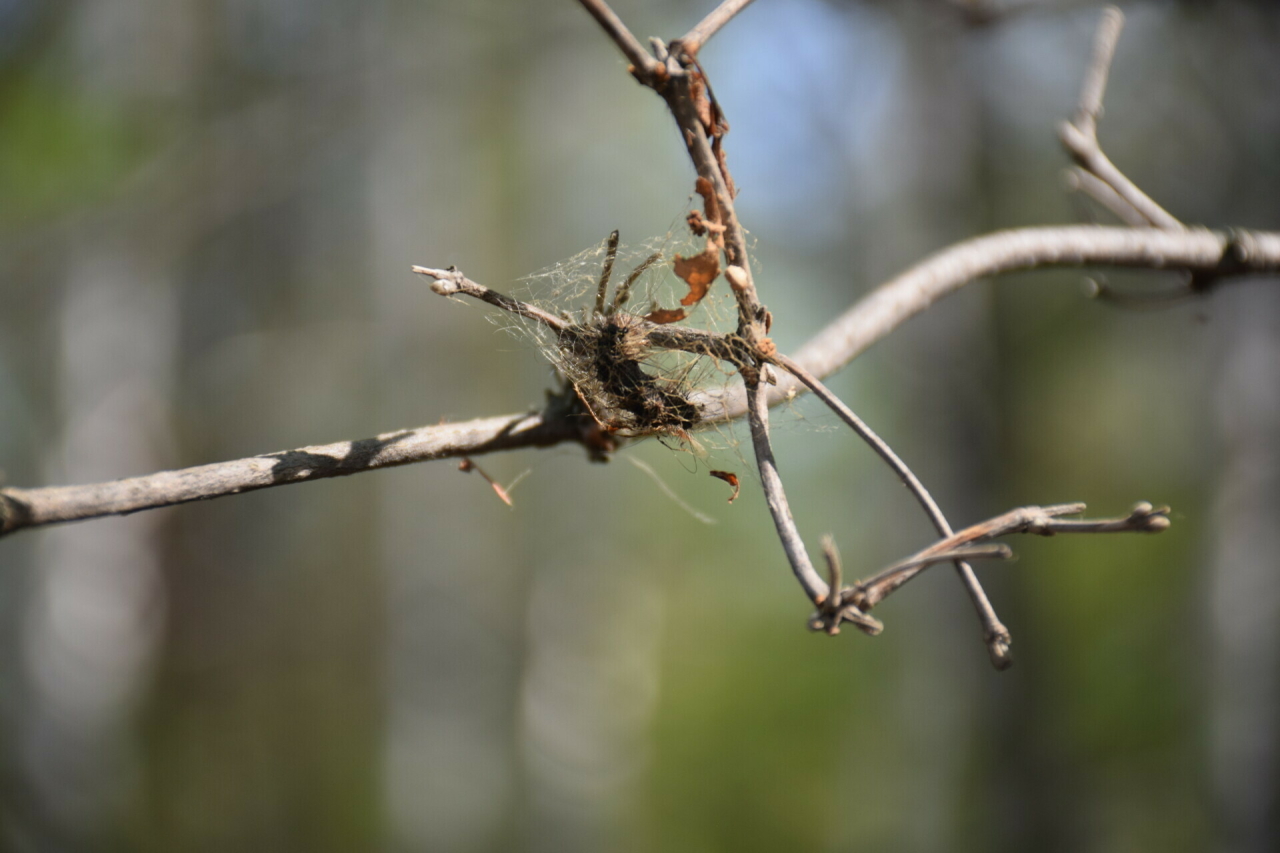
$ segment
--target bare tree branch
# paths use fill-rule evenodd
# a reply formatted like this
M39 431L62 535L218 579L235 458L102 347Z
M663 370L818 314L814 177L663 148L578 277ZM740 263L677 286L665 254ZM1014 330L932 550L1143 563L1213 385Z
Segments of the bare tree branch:
M678 40L682 47L691 55L696 55L703 45L717 32L753 0L725 0L685 35Z
M1107 185L1133 210L1139 213L1151 226L1180 230L1182 224L1125 176L1104 154L1097 139L1097 125L1102 112L1102 102L1115 50L1124 22L1124 15L1117 7L1106 7L1095 38L1094 55L1086 76L1076 114L1073 119L1060 125L1059 138L1078 165Z
M838 397L832 393L818 379L794 361L784 356L777 356L777 363L802 382L811 390L872 448L900 479L921 505L940 536L949 538L952 534L951 526L931 495L911 470L889 446ZM999 619L990 601L968 562L961 558L956 558L953 563L979 616L991 660L996 669L1004 669L1011 665L1010 649L1011 639L1008 629Z
M1019 270L1090 265L1186 271L1226 277L1280 272L1280 233L1239 231L1228 233L1193 228L1177 231L1094 226L1005 230L958 243L917 264L863 298L796 352L791 360L819 378L829 376L907 320L976 278ZM76 486L0 489L0 534L47 524L115 515L287 484L436 459L583 441L583 420L550 413L509 415L399 431L371 438L293 450L104 483ZM708 419L734 419L746 413L746 397L740 387L719 393L701 392L696 399ZM783 374L768 394L773 405L801 383ZM313 467L295 464L315 457ZM378 453L361 452L361 448L381 448ZM270 476L276 467L287 476Z
M431 285L432 291L440 295L447 296L462 294L478 299L501 309L539 322L556 332L563 332L570 326L565 320L531 304L503 295L469 279L455 268L440 270L415 265L411 271L434 279Z
M1044 507L1032 506L1016 509L962 530L935 543L902 562L886 569L869 579L855 584L849 590L849 599L863 611L868 611L930 565L941 560L932 558L951 555L956 549L1012 533L1026 533L1049 536L1059 533L1162 532L1169 528L1168 507L1154 507L1148 502L1138 502L1126 517L1112 519L1086 520L1061 519L1061 516L1082 513L1086 507L1084 503L1071 503Z
M1086 169L1079 167L1072 167L1066 171L1065 182L1067 189L1072 192L1082 192L1107 209L1128 226L1137 228L1150 227L1151 223L1144 214L1129 202L1107 183Z
M942 251L872 292L790 358L779 355L767 335L770 317L757 295L743 230L733 207L734 190L720 143L728 128L695 55L699 46L750 1L728 0L679 42L654 42L655 57L646 52L603 0L580 0L633 64L632 73L666 100L697 173L705 211L701 234L714 225L708 248L724 251L726 278L738 304L738 327L734 336L656 324L603 311L614 249L599 282L595 308L609 322L622 323L646 346L672 348L730 361L743 379L743 388L725 393L704 393L694 401L703 415L717 420L747 414L767 503L792 571L817 610L810 625L834 634L845 620L872 634L882 626L865 612L929 565L953 560L979 613L993 664L1007 667L1009 638L966 559L1007 555L1007 549L974 545L1006 532L1098 532L1165 529L1165 512L1140 503L1127 518L1102 521L1061 521L1058 516L1080 511L1083 505L1020 509L954 534L934 500L891 449L819 382L910 317L977 277L1020 269L1084 264L1187 270L1201 280L1280 270L1280 234L1186 229L1127 180L1101 152L1095 133L1107 76L1123 19L1116 9L1106 11L1076 117L1062 128L1063 141L1081 166L1081 183L1126 221L1159 225L1159 229L1080 227L1018 229L975 238ZM541 415L516 415L392 433L361 441L309 448L96 485L0 490L0 535L27 527L138 510L449 456L472 456L491 451L577 441L599 455L602 424L559 401ZM800 382L815 392L870 444L913 491L943 539L918 554L853 587L842 588L840 558L833 541L823 543L830 581L824 582L813 567L791 513L769 439L768 405L787 396ZM443 295L467 295L544 324L563 340L585 336L584 327L479 285L457 271L418 267L414 270L435 279L432 289ZM773 391L772 363L792 374ZM612 310L624 300L620 290Z
M631 64L635 75L643 82L651 79L661 66L643 47L622 21L604 0L580 0L582 5L614 41Z
M748 412L750 429L766 501L783 547L793 571L805 592L813 603L820 603L827 597L829 590L814 568L796 527L777 468L768 435L768 419L766 398L759 385L750 385L747 392L750 403Z
M1211 279L1280 272L1280 233L1237 230L1228 232L1191 228L1174 231L1086 225L1012 229L972 238L941 250L872 291L798 349L791 358L818 377L828 377L917 314L976 279L1011 272L1036 269L1089 266L1186 271ZM726 420L741 417L747 407L740 387L707 392L701 403L710 417ZM770 401L786 399L801 387L798 381L780 378Z
M90 485L0 490L0 536L25 528L134 512L306 481L354 474L430 460L471 455L521 447L549 446L572 440L582 441L582 419L550 418L537 414L516 414L393 432L366 439L294 449L242 459Z

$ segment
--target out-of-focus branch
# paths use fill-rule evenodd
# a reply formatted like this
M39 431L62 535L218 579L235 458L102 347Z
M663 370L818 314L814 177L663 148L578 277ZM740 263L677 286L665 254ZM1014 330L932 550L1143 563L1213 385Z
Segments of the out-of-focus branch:
M1127 225L1135 228L1150 227L1151 223L1144 215L1106 182L1084 168L1073 167L1066 170L1065 184L1068 191L1083 193L1110 211L1119 219Z
M679 39L680 45L691 55L696 55L702 46L717 32L745 7L750 4L753 0L725 0L719 6L708 15L684 36Z
M1081 169L1094 176L1112 192L1100 192L1097 184L1081 181L1080 188L1111 209L1124 221L1132 223L1135 213L1151 226L1173 229L1181 229L1183 225L1122 173L1102 151L1097 136L1097 127L1111 65L1124 22L1124 15L1117 7L1106 7L1095 38L1093 58L1086 75L1076 113L1072 120L1061 123L1059 131L1061 141Z

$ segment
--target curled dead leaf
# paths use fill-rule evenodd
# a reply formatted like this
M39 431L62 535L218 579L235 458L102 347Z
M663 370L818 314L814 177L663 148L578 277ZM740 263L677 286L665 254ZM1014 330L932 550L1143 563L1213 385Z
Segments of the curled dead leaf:
M734 503L740 492L740 484L737 475L732 472L713 470L709 472L711 476L723 480L733 488L733 492L731 496L728 500L729 503Z
M709 241L703 252L691 257L684 257L678 254L674 257L673 266L674 273L689 286L689 291L681 300L681 305L690 306L697 304L705 297L711 284L719 274L719 251L714 242Z

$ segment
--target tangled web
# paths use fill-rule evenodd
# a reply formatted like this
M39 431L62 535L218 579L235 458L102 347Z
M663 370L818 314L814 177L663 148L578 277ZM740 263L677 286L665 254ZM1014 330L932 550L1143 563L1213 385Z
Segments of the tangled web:
M504 318L510 330L522 337L533 339L564 381L575 390L585 409L606 433L625 437L668 436L692 444L688 433L702 424L703 416L693 393L710 384L727 382L733 370L709 357L651 346L646 334L646 318L662 322L689 286L673 273L673 260L702 251L693 239L676 239L674 231L637 245L623 246L614 235L582 253L521 279L518 297L566 320L571 325L560 333L540 323L516 317ZM695 304L689 314L690 324L714 332L731 329L734 315L726 287Z

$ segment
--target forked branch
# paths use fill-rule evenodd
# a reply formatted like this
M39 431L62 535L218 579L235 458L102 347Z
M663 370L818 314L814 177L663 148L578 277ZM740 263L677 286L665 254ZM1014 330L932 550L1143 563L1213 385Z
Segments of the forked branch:
M1072 120L1063 122L1059 129L1060 139L1081 170L1077 178L1077 186L1131 225L1142 223L1159 228L1180 229L1184 225L1152 199L1118 169L1103 152L1097 137L1098 122L1102 114L1104 96L1112 62L1124 22L1124 15L1117 7L1108 7L1104 11L1095 39L1093 59L1086 74L1077 111Z
M1122 17L1112 9L1105 14L1077 113L1062 129L1063 142L1079 165L1076 183L1136 228L1067 227L1018 229L976 238L937 253L871 293L789 358L777 354L767 336L770 318L757 293L743 231L733 207L734 192L721 145L727 128L696 55L700 47L748 2L728 0L681 39L646 50L603 0L580 0L631 63L634 76L666 100L693 163L717 245L724 252L724 272L738 305L738 328L732 335L653 323L620 313L636 273L619 288L611 307L602 300L611 270L602 273L594 316L625 330L637 346L677 349L730 362L743 378L743 388L727 394L700 393L689 398L703 421L747 415L768 506L794 574L817 609L814 626L834 634L845 620L872 634L881 626L867 612L930 564L956 561L981 618L994 663L1007 664L1008 636L965 560L1006 556L1009 549L984 543L1006 533L1160 531L1169 524L1164 512L1142 503L1126 518L1097 521L1065 520L1083 505L1019 509L954 534L936 504L901 460L819 381L917 313L975 278L1015 270L1059 266L1117 266L1190 271L1205 281L1280 270L1280 234L1186 228L1122 175L1102 152L1097 140L1097 123ZM391 433L365 440L295 450L102 484L36 489L0 489L0 535L28 527L133 511L426 460L575 441L600 454L602 426L559 401L540 414L513 415ZM814 568L792 518L769 439L768 406L798 386L813 390L871 445L913 491L943 539L914 556L850 587L842 585L839 555L833 542L824 545L827 579ZM479 285L455 269L414 268L434 280L433 289L444 295L468 295L541 324L572 346L582 326ZM773 364L787 371L771 385Z
M810 618L810 629L838 634L841 621L849 621L868 633L878 633L882 626L866 614L895 591L931 565L958 559L1003 559L1013 556L1008 546L980 544L1006 535L1021 533L1049 536L1061 533L1162 532L1169 527L1168 507L1154 507L1148 502L1138 502L1127 516L1110 519L1067 519L1062 516L1082 514L1086 507L1082 502L1041 507L1031 506L1015 509L952 534L909 557L849 586L840 586L840 560L830 539L823 543L832 579L831 588L839 590L838 594L825 601Z

